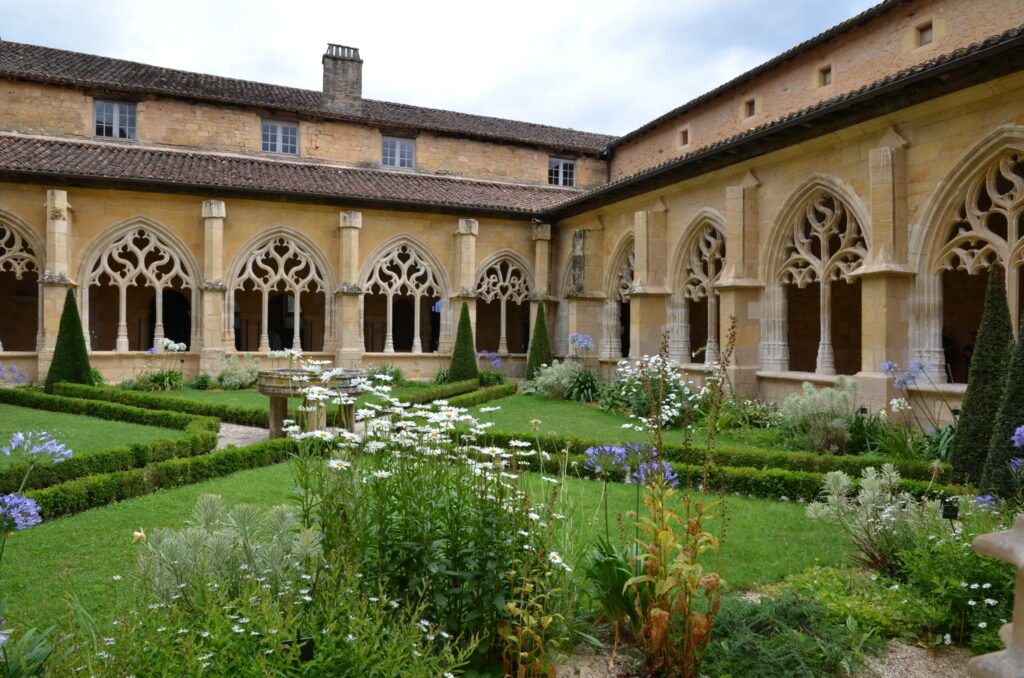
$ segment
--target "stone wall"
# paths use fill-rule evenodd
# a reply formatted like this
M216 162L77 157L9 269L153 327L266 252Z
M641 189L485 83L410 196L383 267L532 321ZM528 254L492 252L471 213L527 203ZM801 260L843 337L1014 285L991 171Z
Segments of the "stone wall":
M696 150L816 103L865 86L885 75L904 69L1024 23L1024 4L1016 0L918 0L897 7L862 26L784 63L692 110L663 123L615 149L611 165L611 180L632 174L644 168ZM917 28L928 22L932 24L934 38L931 44L917 46ZM819 77L820 69L831 67L831 84L822 86ZM745 102L755 100L755 115L745 116ZM687 130L688 145L681 145L682 130Z
M261 120L295 120L294 116L283 116L226 106L150 97L137 103L137 143L261 155ZM487 142L423 132L416 136L416 171L524 183L547 184L548 156L573 157L535 147ZM93 97L75 89L0 79L0 131L66 136L88 139L93 137ZM360 167L380 167L382 131L378 128L337 121L317 121L299 120L299 158ZM593 157L577 157L577 185L587 189L607 182L607 162Z

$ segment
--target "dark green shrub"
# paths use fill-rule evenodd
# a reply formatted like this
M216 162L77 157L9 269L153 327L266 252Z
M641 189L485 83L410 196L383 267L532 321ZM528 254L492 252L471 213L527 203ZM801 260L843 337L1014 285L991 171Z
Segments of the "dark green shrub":
M467 303L463 302L461 308L456 338L448 374L448 382L452 383L470 379L478 379L479 375L472 328Z
M195 390L209 390L213 388L215 383L212 377L207 374L199 374L186 382L186 386Z
M529 380L534 378L542 366L551 364L553 359L546 324L546 307L542 301L538 306L528 353L527 366L525 378Z
M1012 333L1002 267L995 265L989 268L989 278L981 324L970 366L967 389L964 396L957 430L952 442L951 455L955 480L968 483L980 485L1007 378L1008 362L1007 357L1012 349Z
M55 384L65 382L90 385L94 383L80 317L72 290L68 289L60 322L53 357L45 383L45 390L51 393Z
M568 386L565 395L567 399L578 400L582 402L592 402L597 399L601 382L595 373L585 369L574 372L570 375Z
M263 409L239 407L221 404L191 400L184 398L153 393L147 393L110 387L95 387L65 383L56 385L54 392L71 398L120 403L153 410L163 410L215 417L222 421L241 425L267 427L269 413Z
M90 370L92 377L94 385L100 386L104 386L108 384L107 380L103 374L98 368L92 367Z
M411 404L422 404L449 398L474 391L479 387L479 381L476 379L468 379L460 381L417 390L404 396L399 399L403 402Z
M479 384L482 386L488 386L499 385L507 383L507 378L503 373L492 370L485 370L480 373L479 380Z
M1024 334L1020 334L1009 365L1005 388L993 428L980 486L982 492L995 494L1004 497L1012 497L1019 488L1018 480L1010 468L1011 460L1024 456L1011 440L1016 429L1024 423Z
M727 598L716 618L711 639L700 666L701 675L761 678L767 676L808 677L847 675L862 664L865 656L882 649L882 641L858 625L831 615L825 605L811 598L788 591L776 598L765 598L756 603L733 597Z

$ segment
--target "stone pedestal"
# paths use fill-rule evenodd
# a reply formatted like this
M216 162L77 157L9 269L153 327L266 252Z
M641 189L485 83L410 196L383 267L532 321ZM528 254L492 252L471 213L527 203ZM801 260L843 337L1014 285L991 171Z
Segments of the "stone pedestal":
M999 632L1000 638L1007 647L1003 650L972 658L968 664L968 673L975 678L1017 678L1024 675L1024 514L1018 514L1011 530L981 535L972 540L972 548L979 553L1009 563L1015 567L1016 576L1012 622L1004 625Z
M283 421L288 416L288 398L293 397L302 397L301 389L310 384L319 385L341 394L354 396L358 393L353 382L357 379L365 377L365 372L358 370L347 370L326 382L316 378L316 373L301 369L291 368L260 370L258 386L259 392L270 397L269 422L270 439L284 438ZM303 427L306 431L326 429L327 423L326 412L328 403L319 403L316 410L309 412L303 423ZM354 425L354 404L341 405L342 411L338 423L343 427L353 431ZM294 381L295 376L312 377L308 382Z
M731 321L735 320L735 343L732 356L726 373L737 394L742 397L753 398L759 396L757 375L760 365L761 286L755 282L731 282L719 283L716 287L719 293L719 314L721 330L721 344L723 351L727 345Z

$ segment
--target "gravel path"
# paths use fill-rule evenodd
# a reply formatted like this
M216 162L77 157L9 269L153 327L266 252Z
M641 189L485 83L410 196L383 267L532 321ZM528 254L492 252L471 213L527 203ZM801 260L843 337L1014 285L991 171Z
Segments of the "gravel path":
M236 425L228 423L221 423L218 438L217 449L223 449L231 445L239 446L243 446L262 441L268 440L269 436L269 431L265 428Z

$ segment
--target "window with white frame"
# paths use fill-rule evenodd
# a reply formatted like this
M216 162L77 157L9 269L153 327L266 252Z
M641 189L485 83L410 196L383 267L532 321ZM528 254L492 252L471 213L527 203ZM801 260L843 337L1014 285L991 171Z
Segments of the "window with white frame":
M99 137L125 139L136 139L136 103L95 100L94 108L95 136Z
M382 165L386 167L411 168L415 168L415 141L411 139L392 137L383 137L382 142Z
M262 151L266 152L298 155L298 124L293 122L262 121Z
M551 185L572 187L575 186L575 161L567 159L553 158L549 158L548 171L548 181Z

